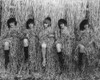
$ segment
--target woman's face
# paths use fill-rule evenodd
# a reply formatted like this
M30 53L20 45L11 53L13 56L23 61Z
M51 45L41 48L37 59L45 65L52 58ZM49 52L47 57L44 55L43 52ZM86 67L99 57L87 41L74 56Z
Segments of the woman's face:
M86 30L87 28L88 30L88 24L87 24L84 26Z
M44 28L46 28L50 26L51 22L50 20L45 20L44 25L43 23Z
M16 26L14 22L13 22L9 24L11 28L15 28L15 26Z
M61 30L65 29L65 25L64 24L60 24L61 28Z
M31 24L30 22L29 27L31 30L34 26L34 24L32 23Z
M50 26L49 25L48 23L44 23L44 27L46 28Z

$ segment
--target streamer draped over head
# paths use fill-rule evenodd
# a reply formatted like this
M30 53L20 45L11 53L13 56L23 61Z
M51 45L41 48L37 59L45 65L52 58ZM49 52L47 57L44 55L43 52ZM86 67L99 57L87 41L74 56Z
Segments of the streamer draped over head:
M26 29L30 29L29 24L31 24L31 23L35 25L34 21L34 17L33 19L28 19L26 23Z
M58 26L60 30L61 28L61 24L65 24L63 25L67 26L67 21L64 19L60 19L58 22Z
M51 26L51 18L50 17L46 17L43 22L43 24L49 24L47 25Z
M84 19L80 24L79 29L80 27L80 31L86 30L85 29L85 25L88 25L88 19Z
M16 26L17 24L16 18L10 18L9 20L8 18L7 24L8 28L11 28L10 23L14 23Z

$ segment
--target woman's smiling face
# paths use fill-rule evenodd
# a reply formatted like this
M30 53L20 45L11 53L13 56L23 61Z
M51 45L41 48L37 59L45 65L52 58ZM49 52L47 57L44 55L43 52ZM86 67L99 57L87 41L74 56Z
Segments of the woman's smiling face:
M29 23L30 30L31 29L35 26L34 25L33 23Z
M87 28L88 30L88 24L87 24L84 26L86 30Z
M60 23L61 29L63 29L65 28L65 25L62 23L61 25Z
M47 19L43 21L45 22L43 24L44 28L49 28L47 27L51 26L51 21Z
M11 28L15 28L15 26L16 26L14 22L13 22L9 24Z
M50 27L49 26L49 24L48 23L44 23L44 28Z
M68 29L66 25L62 23L63 24L60 24L62 32L64 30L67 30Z

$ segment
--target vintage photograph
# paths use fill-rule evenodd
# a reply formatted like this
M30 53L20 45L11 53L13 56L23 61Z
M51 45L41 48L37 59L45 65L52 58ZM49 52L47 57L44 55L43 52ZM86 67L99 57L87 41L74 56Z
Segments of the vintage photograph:
M100 0L0 0L0 80L100 80Z

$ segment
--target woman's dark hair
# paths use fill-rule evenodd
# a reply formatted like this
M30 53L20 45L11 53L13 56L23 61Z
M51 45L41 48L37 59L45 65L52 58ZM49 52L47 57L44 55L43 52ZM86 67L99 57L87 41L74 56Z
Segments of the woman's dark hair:
M28 19L26 23L26 29L30 29L29 24L31 23L35 25L34 20L35 19Z
M64 19L59 19L58 22L58 26L60 30L59 33L60 31L60 37L61 35L61 26L59 25L64 24L66 27L67 25L67 21Z
M50 17L46 17L43 22L43 24L48 23L51 27L51 18ZM47 22L48 21L50 22Z
M79 29L80 27L80 31L86 30L85 29L85 25L89 24L88 23L88 19L84 19L80 24Z
M8 19L7 24L8 28L12 27L10 25L10 23L15 23L16 26L17 24L17 22L15 18L11 18L9 19Z
M51 19L52 18L48 17L44 19L47 20L51 21Z
M61 28L61 26L59 25L64 24L66 27L67 25L67 21L65 19L62 19L58 20L58 26L60 30Z

